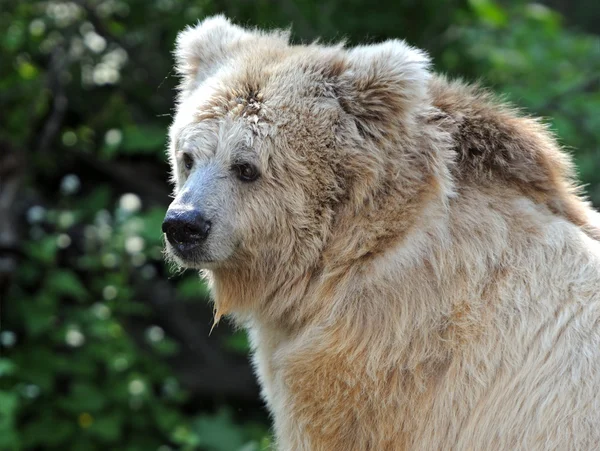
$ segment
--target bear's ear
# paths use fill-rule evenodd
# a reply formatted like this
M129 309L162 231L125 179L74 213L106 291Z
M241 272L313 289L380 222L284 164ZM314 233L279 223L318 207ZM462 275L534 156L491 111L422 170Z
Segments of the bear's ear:
M347 68L339 75L339 98L343 108L350 114L355 116L360 133L379 139L391 124L407 125L414 117L415 110L425 105L428 99L428 88L430 59L425 53L399 40L390 40L380 44L351 48L347 53Z
M175 53L176 69L182 78L180 89L184 91L193 89L217 70L226 60L228 56L238 48L245 41L252 37L252 33L232 24L229 20L222 15L218 15L204 19L195 26L189 26L177 36Z

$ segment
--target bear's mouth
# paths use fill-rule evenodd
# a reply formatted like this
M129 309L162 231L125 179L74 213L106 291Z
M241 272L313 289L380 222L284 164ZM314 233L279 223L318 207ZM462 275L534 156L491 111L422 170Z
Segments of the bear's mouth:
M208 266L214 265L217 261L212 258L203 250L204 246L200 243L180 242L176 242L169 240L167 243L166 251L177 265L183 268L194 269L204 269Z
M195 261L201 252L200 251L201 243L196 242L169 240L170 249L175 256L182 260L191 262Z

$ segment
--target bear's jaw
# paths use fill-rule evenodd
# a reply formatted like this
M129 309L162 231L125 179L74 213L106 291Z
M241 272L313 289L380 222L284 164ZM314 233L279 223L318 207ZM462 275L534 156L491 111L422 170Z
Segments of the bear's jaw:
M256 267L248 268L219 267L201 272L207 281L212 292L215 309L215 321L219 320L223 315L231 315L233 319L240 323L244 323L249 318L256 318L263 322L280 325L285 328L291 327L296 329L299 324L305 323L316 312L310 312L304 301L308 294L316 283L318 271L311 269L301 269L295 274L288 270L285 275L276 278L272 272L267 273L258 271Z
M216 322L224 315L229 315L239 324L250 322L263 324L288 332L300 330L310 324L321 323L329 318L345 315L343 299L338 299L339 288L349 284L360 284L360 280L370 278L366 269L379 258L385 258L386 253L379 247L386 244L389 253L397 253L398 249L406 247L409 254L413 242L430 233L420 226L427 220L435 219L437 228L443 228L442 223L447 220L447 212L437 189L424 191L421 197L416 197L415 202L423 201L421 214L416 215L414 221L406 222L403 228L388 236L379 236L377 227L371 230L366 226L363 232L353 229L353 233L373 234L373 248L365 248L363 243L359 246L353 247L341 239L331 241L316 264L294 268L290 265L279 274L269 271L261 271L260 265L237 267L219 267L204 272L213 293ZM338 258L324 259L340 244L348 245L346 249L338 249Z

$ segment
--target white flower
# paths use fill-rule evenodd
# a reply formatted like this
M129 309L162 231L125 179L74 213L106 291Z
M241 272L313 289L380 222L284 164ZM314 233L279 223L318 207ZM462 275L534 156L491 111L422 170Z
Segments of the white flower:
M93 313L97 318L102 319L104 320L109 318L111 314L111 311L109 307L108 307L104 304L100 302L97 302L92 305L91 309Z
M138 396L145 392L145 384L142 380L138 379L134 379L129 382L128 389L130 394L134 396Z
M125 249L127 253L131 254L135 254L141 252L144 248L145 243L142 237L136 236L130 236L125 241Z
M29 25L29 31L33 37L34 36L38 37L42 35L43 35L46 29L46 26L43 20L39 19L34 19Z
M85 337L78 329L72 328L67 331L66 335L65 340L68 345L72 347L79 347L83 345L85 341Z
M103 296L105 300L111 300L115 299L118 293L118 291L116 287L112 285L108 285L104 287L103 292Z
M128 193L120 197L119 203L119 207L124 210L132 213L136 212L140 210L142 206L141 200L139 196L133 193Z
M110 146L116 146L120 144L122 140L122 132L118 129L109 129L105 134L105 143Z
M94 31L88 31L84 36L84 43L92 52L96 53L100 53L105 50L107 44L105 39Z
M46 215L46 210L44 207L35 205L37 206L32 206L27 212L27 219L30 224L41 222L45 217Z
M63 194L68 195L76 193L79 189L81 184L78 176L74 174L65 175L61 181L60 189Z
M0 333L0 342L3 346L8 348L14 346L17 338L15 333L7 330Z
M155 325L150 327L149 327L146 332L146 336L149 341L155 343L156 343L163 340L165 335L164 330L159 326Z
M56 241L59 248L64 249L71 245L72 240L69 236L69 235L63 233L58 236Z
M23 395L26 397L30 399L34 399L38 397L41 391L39 386L32 384L26 384L22 389Z

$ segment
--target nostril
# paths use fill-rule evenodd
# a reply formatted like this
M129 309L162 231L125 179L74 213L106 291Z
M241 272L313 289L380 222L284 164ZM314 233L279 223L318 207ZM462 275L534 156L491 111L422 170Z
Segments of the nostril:
M165 219L162 224L162 231L163 233L168 234L172 227L172 223L168 220L170 219Z
M191 224L187 224L184 228L184 233L196 239L200 239L201 240L206 239L211 227L210 221L206 221L199 218L195 223Z
M192 226L188 225L187 225L182 228L181 233L183 236L187 236L191 237L196 238L200 235L200 230Z

